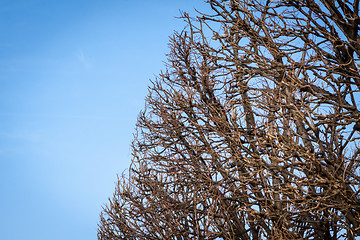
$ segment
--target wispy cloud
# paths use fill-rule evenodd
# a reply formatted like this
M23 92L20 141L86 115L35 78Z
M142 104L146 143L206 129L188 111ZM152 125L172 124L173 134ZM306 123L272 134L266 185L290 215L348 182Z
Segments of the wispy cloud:
M42 137L42 134L33 130L32 131L28 130L14 130L16 131L8 132L0 132L0 139L14 140L30 142L34 143L39 142ZM1 149L0 148L0 153L3 152L5 152Z
M92 64L90 60L84 53L82 50L80 50L76 53L76 57L77 59L82 65L85 69L90 69L92 68Z

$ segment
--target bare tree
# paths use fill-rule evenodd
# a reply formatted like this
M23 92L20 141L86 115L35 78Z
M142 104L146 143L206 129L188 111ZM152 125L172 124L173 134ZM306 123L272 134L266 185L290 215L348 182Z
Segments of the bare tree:
M183 12L183 17L188 25L187 29L171 37L167 68L150 87L145 109L139 116L136 135L133 145L133 159L128 174L119 178L118 186L113 197L103 211L97 237L102 240L117 239L343 239L360 239L360 153L359 142L360 114L358 109L360 84L360 32L359 0L348 1L332 0L208 0L209 11L193 18Z

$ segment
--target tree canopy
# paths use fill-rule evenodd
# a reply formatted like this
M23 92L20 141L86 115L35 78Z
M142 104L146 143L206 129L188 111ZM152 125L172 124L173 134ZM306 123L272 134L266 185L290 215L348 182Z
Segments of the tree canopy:
M97 237L102 240L120 239L354 239L360 236L360 150L359 145L360 113L358 109L360 84L360 32L359 0L278 0L207 0L209 10L193 17L185 12L181 15L187 24L187 28L174 34L170 39L167 67L150 86L145 109L139 115L133 147L133 159L128 173L120 177L113 197L102 212Z

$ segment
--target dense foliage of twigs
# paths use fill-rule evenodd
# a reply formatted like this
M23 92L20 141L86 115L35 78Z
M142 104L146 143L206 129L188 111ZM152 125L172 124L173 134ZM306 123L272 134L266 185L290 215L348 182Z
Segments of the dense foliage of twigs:
M115 194L103 211L98 231L99 239L277 239L355 239L360 237L360 150L359 146L360 114L358 109L360 84L360 32L359 1L317 0L291 0L287 1L259 0L208 0L210 14L201 13L193 18L184 12L183 17L188 24L188 29L171 37L167 68L150 87L145 109L139 116L136 135L133 145L133 159L128 175L120 178Z

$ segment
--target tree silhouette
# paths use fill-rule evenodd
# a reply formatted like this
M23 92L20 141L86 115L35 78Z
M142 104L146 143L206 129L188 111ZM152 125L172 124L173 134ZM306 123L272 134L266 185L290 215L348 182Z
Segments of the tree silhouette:
M191 18L186 12L181 15L188 25L187 29L171 36L166 70L150 86L145 109L139 116L133 148L133 158L128 174L120 177L114 196L102 212L98 232L98 239L354 239L360 236L360 159L359 136L360 124L359 101L360 75L359 0L348 1L328 0L293 0L289 1L257 0L208 0L209 12Z

